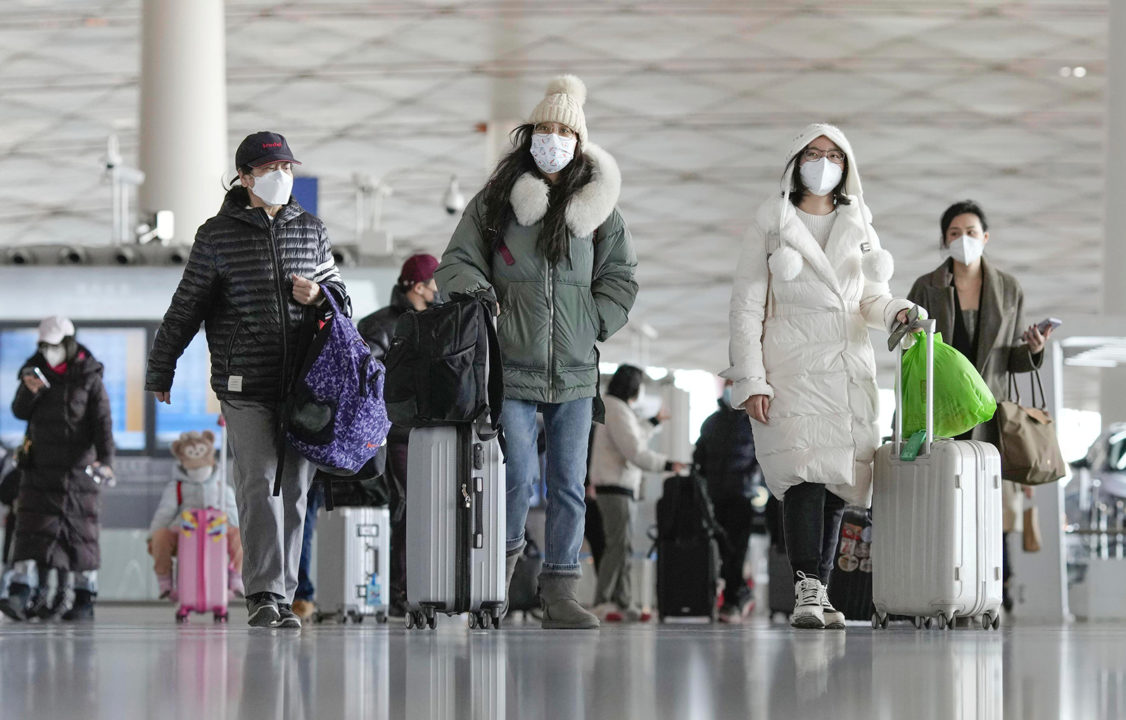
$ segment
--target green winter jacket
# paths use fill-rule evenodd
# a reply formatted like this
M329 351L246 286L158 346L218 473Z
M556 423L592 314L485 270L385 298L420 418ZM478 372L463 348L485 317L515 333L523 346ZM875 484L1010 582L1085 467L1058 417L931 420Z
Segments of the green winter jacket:
M628 230L616 207L620 191L620 173L613 158L595 145L587 145L583 150L594 165L593 179L571 198L565 214L572 237L569 257L551 268L536 246L548 205L549 184L533 173L524 174L514 185L510 199L515 215L503 237L512 258L511 265L498 253L493 252L483 230L486 216L482 193L472 199L452 237L435 275L442 294L486 291L499 301L498 331L503 357L506 398L556 404L598 395L598 354L594 342L608 339L625 324L639 288L634 278L637 261Z

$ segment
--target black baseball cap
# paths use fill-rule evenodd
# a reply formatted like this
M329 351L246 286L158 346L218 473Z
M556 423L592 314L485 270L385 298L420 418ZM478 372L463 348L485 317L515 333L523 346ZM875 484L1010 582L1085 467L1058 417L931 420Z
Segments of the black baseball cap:
M288 162L300 165L301 163L294 158L286 140L281 134L265 131L260 131L247 136L240 144L235 154L235 164L237 168L247 167L254 168L276 162Z

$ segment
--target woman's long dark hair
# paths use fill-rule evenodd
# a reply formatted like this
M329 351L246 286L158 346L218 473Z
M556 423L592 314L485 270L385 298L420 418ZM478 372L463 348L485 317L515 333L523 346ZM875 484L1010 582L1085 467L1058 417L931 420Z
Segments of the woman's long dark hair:
M543 177L530 154L534 125L526 124L515 129L511 135L514 149L500 161L484 189L485 219L485 235L494 253L498 250L513 213L510 203L511 192L517 179L529 171ZM565 214L568 203L576 192L590 182L593 170L591 161L585 156L581 143L577 143L573 159L560 173L556 183L550 186L548 207L538 241L538 251L553 265L569 256L570 236Z

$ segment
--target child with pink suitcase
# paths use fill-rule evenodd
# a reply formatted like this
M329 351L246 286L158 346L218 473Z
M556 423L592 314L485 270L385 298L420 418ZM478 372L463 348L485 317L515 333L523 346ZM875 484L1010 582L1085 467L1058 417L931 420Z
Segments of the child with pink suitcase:
M234 490L226 483L221 464L216 464L215 435L210 431L184 433L170 448L178 462L173 471L173 480L166 486L150 527L149 552L153 557L161 598L171 598L180 602L177 620L184 621L190 612L214 613L217 621L226 619L228 592L240 597L244 594L241 572L243 555ZM178 557L178 582L174 583L172 573L172 556Z

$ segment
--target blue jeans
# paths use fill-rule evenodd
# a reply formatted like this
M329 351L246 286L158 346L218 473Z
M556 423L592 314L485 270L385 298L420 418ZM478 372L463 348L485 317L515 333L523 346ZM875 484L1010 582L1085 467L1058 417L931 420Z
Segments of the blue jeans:
M586 512L584 482L586 475L588 443L592 419L592 399L588 398L559 404L543 404L506 398L502 410L502 422L507 442L506 470L507 533L506 546L507 552L515 552L523 546L525 527L533 484L540 475L537 447L537 410L543 412L547 447L546 475L547 499L543 574L581 576L578 558L583 538Z
M303 542L299 562L298 585L293 599L309 601L313 600L315 593L315 587L310 575L313 536L315 531L317 512L324 504L324 495L322 486L318 483L314 483L309 490L303 529Z

